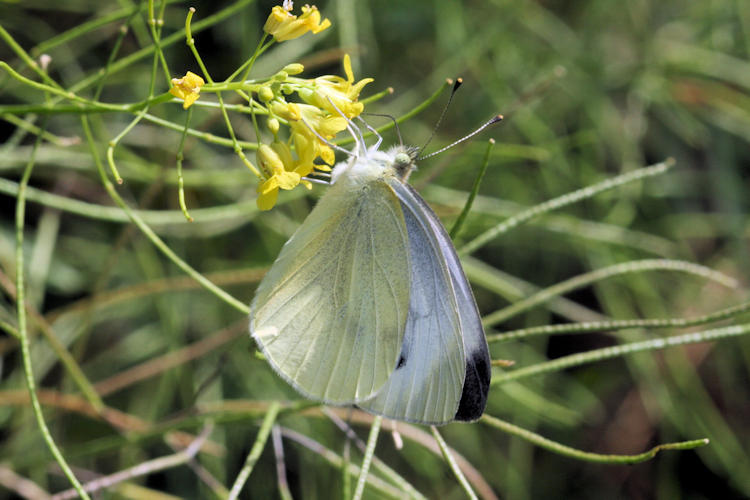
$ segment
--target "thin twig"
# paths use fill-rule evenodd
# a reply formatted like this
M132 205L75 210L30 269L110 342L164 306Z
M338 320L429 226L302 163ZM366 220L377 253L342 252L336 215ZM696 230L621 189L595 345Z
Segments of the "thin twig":
M237 498L261 454L272 428L281 407L278 402L273 402L269 408L262 423L254 444L247 457L244 465L237 477L229 493L228 500L234 500Z
M450 449L434 425L430 426L430 428L433 436L437 442L444 457L455 476L468 498L472 500L477 500L477 497L461 470L450 451Z
M200 450L204 442L212 431L213 427L212 423L207 423L201 432L186 449L175 454L147 461L132 467L116 473L98 478L83 485L84 490L88 492L92 492L101 490L131 479L178 466L187 462L193 458ZM69 489L52 496L50 500L65 500L75 498L78 493L73 489Z
M376 416L373 420L363 461L358 480L353 497L353 500L360 500L364 491L367 477L377 441L382 420L382 416Z
M709 444L709 439L701 439L658 445L643 453L634 455L601 454L582 451L550 440L540 435L486 414L481 419L481 421L512 435L519 437L535 445L556 453L573 458L586 461L605 464L634 464L649 460L661 451L670 450L688 450Z
M292 500L292 496L290 491L286 473L286 471L283 444L280 429L278 425L274 425L272 428L272 442L276 460L277 482L279 490L279 496L284 500Z

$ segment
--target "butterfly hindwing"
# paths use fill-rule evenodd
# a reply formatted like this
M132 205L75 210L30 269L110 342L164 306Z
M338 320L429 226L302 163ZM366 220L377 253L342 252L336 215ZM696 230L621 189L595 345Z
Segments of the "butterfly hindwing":
M391 189L382 182L369 182L360 189L353 190L340 183L334 184L283 248L278 258L261 283L251 306L250 329L261 350L275 370L294 387L308 397L334 404L352 403L371 398L385 383L395 369L401 350L408 307L410 265L406 227L399 201Z
M389 183L399 200L403 212L409 239L411 259L410 294L409 310L401 355L394 373L380 392L373 399L358 404L365 409L393 418L427 424L440 424L455 420L475 420L480 416L485 406L489 384L489 358L486 341L474 300L450 239L434 212L409 185L394 178Z

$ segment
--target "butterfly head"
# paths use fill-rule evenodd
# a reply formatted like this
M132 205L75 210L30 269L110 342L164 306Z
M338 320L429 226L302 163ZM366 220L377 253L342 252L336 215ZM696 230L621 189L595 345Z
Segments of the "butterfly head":
M391 167L393 168L397 176L403 181L407 180L412 171L416 169L416 162L419 152L419 148L408 146L398 145L400 146L395 146L389 151L392 161Z

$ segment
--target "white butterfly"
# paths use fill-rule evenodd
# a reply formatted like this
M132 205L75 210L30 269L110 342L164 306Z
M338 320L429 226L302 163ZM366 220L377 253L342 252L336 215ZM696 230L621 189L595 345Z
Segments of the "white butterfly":
M285 246L258 288L250 310L250 332L273 369L305 397L334 405L355 405L367 411L400 420L425 424L443 424L456 420L471 421L480 418L485 408L490 382L490 358L476 303L449 237L436 215L406 180L415 166L418 149L398 145L385 152L374 147L367 150L360 138L356 154L333 167L331 186Z

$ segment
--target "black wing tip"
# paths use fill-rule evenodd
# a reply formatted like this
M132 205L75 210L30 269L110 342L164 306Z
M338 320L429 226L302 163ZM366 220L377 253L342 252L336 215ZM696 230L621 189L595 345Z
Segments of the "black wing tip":
M480 418L484 411L487 401L491 376L491 367L488 353L486 349L481 349L472 353L466 360L466 373L463 390L457 411L455 415L455 420L462 421L474 421Z

